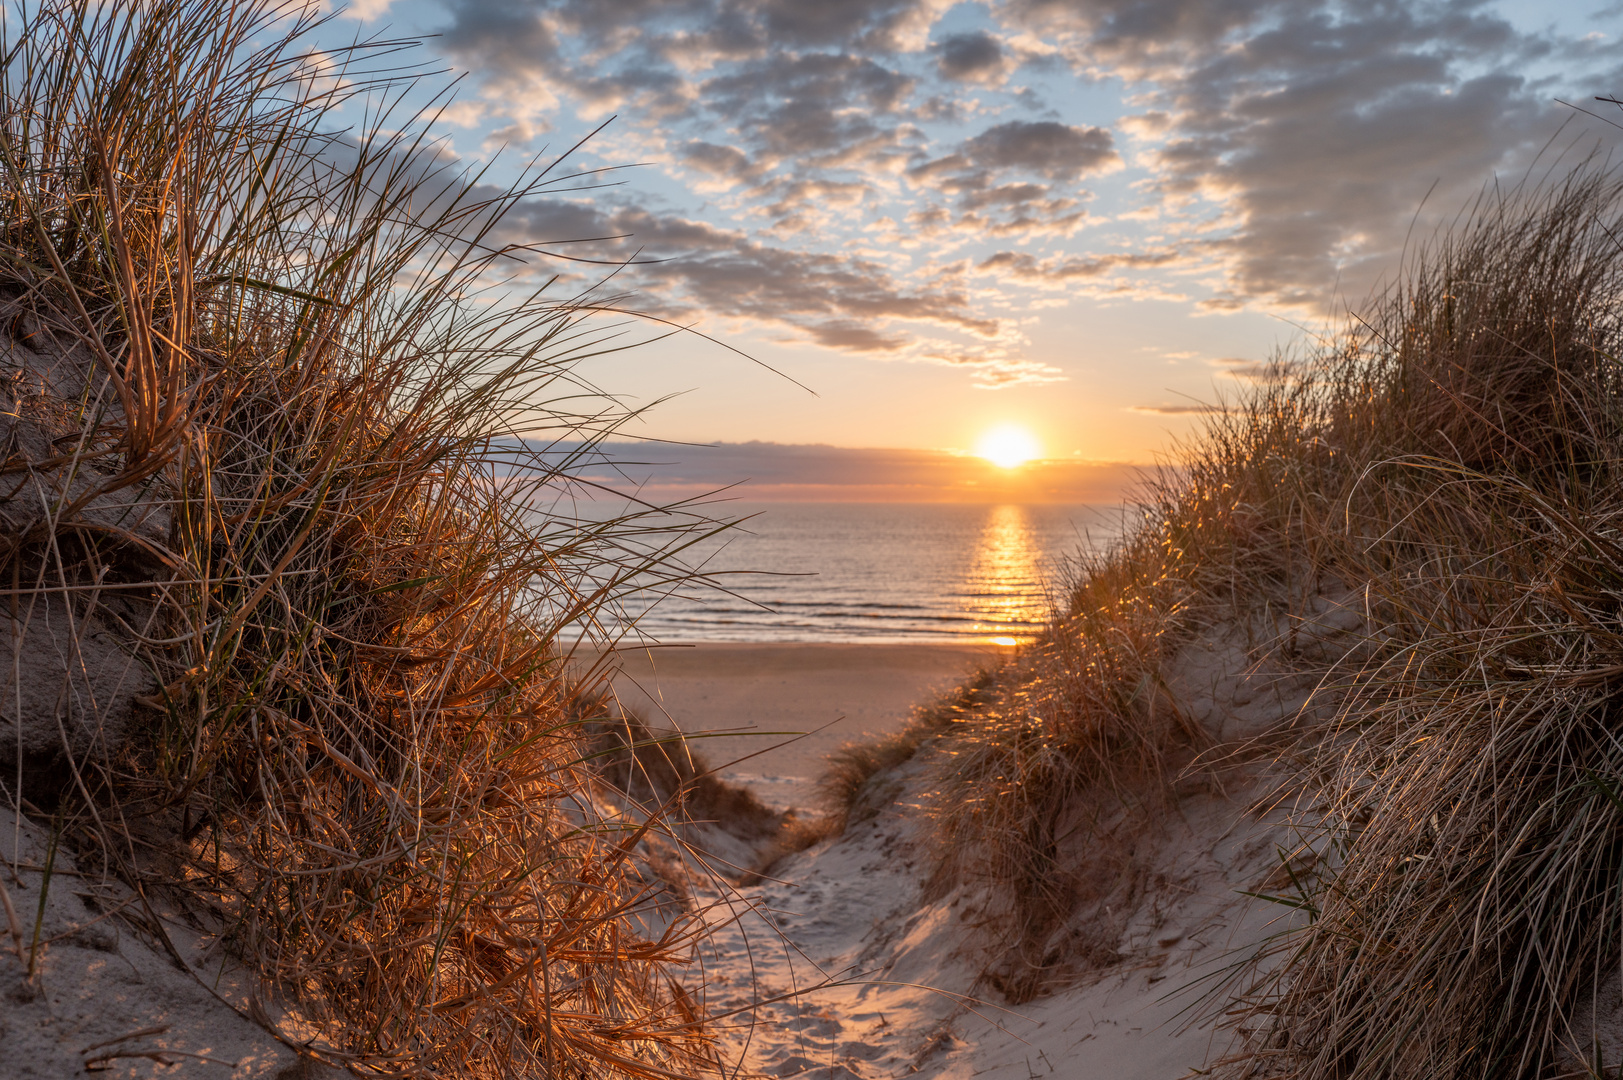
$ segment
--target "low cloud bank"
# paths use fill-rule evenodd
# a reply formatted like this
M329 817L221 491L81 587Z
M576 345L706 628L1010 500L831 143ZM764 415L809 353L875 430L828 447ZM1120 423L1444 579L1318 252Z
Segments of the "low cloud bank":
M649 499L696 497L726 489L723 497L763 501L1120 503L1143 467L1125 463L1067 459L1033 462L1014 469L1003 469L976 457L936 450L843 448L825 445L756 442L689 445L653 442L604 442L583 460L575 475L602 490L620 493L640 492ZM568 453L576 448L559 446L551 452Z

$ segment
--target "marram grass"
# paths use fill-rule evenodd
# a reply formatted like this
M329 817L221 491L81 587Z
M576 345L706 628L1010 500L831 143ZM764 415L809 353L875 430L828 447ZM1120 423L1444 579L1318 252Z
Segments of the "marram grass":
M659 822L602 816L580 722L563 681L561 631L597 623L638 582L681 575L665 559L684 539L628 518L587 522L545 512L567 502L575 453L532 454L533 439L588 447L625 415L579 379L577 362L612 345L589 319L606 302L531 283L536 256L508 238L503 213L555 177L535 169L505 189L445 165L428 137L433 117L404 104L420 87L395 67L400 42L372 41L335 53L314 46L318 9L268 0L48 0L11 11L0 72L0 287L15 365L64 364L81 375L82 393L23 401L17 419L51 435L49 455L9 452L4 467L21 524L0 537L11 615L23 632L47 603L65 604L78 625L110 626L161 686L144 704L130 750L73 761L65 787L7 792L25 808L57 798L64 831L83 853L216 932L261 981L254 1012L273 1021L287 1002L302 1026L283 1033L306 1053L374 1075L674 1076L712 1067L703 1026L679 987L697 925L679 913L650 922L634 848ZM30 507L14 500L29 483L46 494Z
M1326 856L1308 881L1307 925L1272 942L1220 1005L1240 1035L1229 1074L1310 1078L1522 1078L1616 1074L1623 1062L1598 1060L1604 1042L1623 1046L1623 1016L1603 1014L1623 962L1623 359L1623 179L1588 161L1507 192L1491 191L1409 261L1399 279L1332 337L1277 360L1145 483L1139 523L1115 549L1086 561L1047 635L928 737L936 751L942 880L986 886L987 983L1017 1001L1040 991L1078 958L1054 954L1054 930L1102 888L1059 859L1061 841L1088 852L1131 893L1132 845L1173 803L1179 783L1219 783L1222 749L1184 715L1159 675L1184 642L1216 623L1264 629L1256 648L1317 677L1335 721L1301 722L1291 761L1308 793L1299 822ZM1368 621L1341 658L1294 656L1288 631L1324 592L1358 597Z

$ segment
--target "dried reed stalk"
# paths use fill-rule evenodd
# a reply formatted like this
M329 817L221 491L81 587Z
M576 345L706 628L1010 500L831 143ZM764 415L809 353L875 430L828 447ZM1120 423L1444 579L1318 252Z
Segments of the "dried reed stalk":
M308 1052L384 1074L678 1076L713 1067L702 1024L676 989L673 966L688 962L699 924L678 913L652 937L636 845L659 821L604 817L593 795L596 777L562 678L565 628L595 629L628 589L683 576L669 556L692 536L651 512L591 521L556 514L592 444L627 414L580 379L577 361L613 347L590 319L606 301L523 284L534 254L512 239L503 214L559 177L539 168L503 190L444 165L428 132L434 116L405 106L418 81L391 66L402 42L368 41L335 53L316 48L317 8L268 0L46 0L9 27L0 78L0 292L8 299L17 356L79 373L82 394L35 404L26 421L50 430L52 455L11 454L3 468L50 491L31 519L1 538L13 596L55 594L83 626L106 626L159 677L138 738L121 757L74 760L67 800L80 847L214 927L307 1024Z

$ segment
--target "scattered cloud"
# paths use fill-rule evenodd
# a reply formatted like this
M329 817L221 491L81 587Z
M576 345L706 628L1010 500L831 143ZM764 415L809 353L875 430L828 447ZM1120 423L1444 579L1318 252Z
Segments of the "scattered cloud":
M565 242L597 238L589 258L627 265L610 280L614 289L636 286L640 302L662 316L686 320L704 315L741 319L790 331L791 338L879 358L945 364L970 371L981 386L997 387L1062 378L1057 369L1019 357L1020 332L1008 319L977 314L966 289L936 284L913 287L897 280L885 266L866 259L807 251L760 242L743 231L631 206L612 210L565 199L537 198L520 203L504 220L504 240L543 252L560 250L579 257L578 247L559 248ZM932 336L944 332L957 335L955 342Z
M1043 259L1026 252L1000 251L982 260L976 267L976 271L1003 281L1011 281L1042 289L1075 291L1080 287L1108 283L1113 291L1122 292L1126 287L1121 284L1121 275L1125 272L1164 268L1191 261L1187 255L1176 250L1067 255L1058 255ZM1146 295L1157 295L1151 290L1134 290Z
M1011 0L1002 10L1013 27L1054 40L1079 72L1115 74L1135 84L1140 112L1122 121L1121 130L1148 144L1140 153L1160 216L1218 226L1199 253L1222 270L1221 285L1205 306L1217 311L1262 304L1335 312L1348 300L1358 302L1392 266L1414 226L1424 230L1453 214L1483 183L1520 174L1568 116L1526 72L1561 46L1547 33L1521 32L1485 2L1339 4L1326 0L1164 0L1063 3L1058 0ZM1618 85L1621 73L1615 56L1574 84Z
M1564 38L1554 29L1520 29L1485 0L1000 0L973 14L949 0L441 0L447 18L436 45L474 74L475 101L458 104L455 122L479 128L486 145L537 146L556 124L592 125L614 112L665 172L657 199L629 187L599 207L537 199L523 209L516 231L535 240L634 233L612 250L667 260L620 276L660 311L733 318L839 351L960 366L984 387L1060 378L1064 373L1029 358L1012 309L1038 314L1064 296L1156 297L1187 302L1192 313L1262 308L1336 314L1389 275L1406 241L1445 220L1485 183L1518 178L1571 113L1551 100L1623 88L1623 47L1615 33ZM355 13L382 13L388 0L362 0ZM1235 364L1236 378L1265 377Z
M978 30L947 35L933 46L939 73L947 79L993 85L1003 83L1012 68L1012 58L997 38L984 31Z
M1121 161L1110 132L1100 127L1069 125L1053 121L1010 121L992 127L968 140L963 144L963 153L980 167L991 170L1027 171L1056 180L1075 180L1084 175L1121 167Z
M1050 235L1069 236L1081 226L1087 212L1080 208L1083 194L1072 184L1086 175L1114 171L1123 165L1110 133L1102 128L1043 122L1010 121L987 129L965 141L951 154L913 164L906 173L916 184L956 198L956 217L940 206L931 207L938 229L989 237ZM1014 182L1001 179L1009 174L1025 177Z
M392 4L392 0L350 0L341 8L341 14L345 17L363 21L367 21L380 18L387 13Z
M1290 376L1295 366L1291 361L1276 357L1263 360L1243 358L1223 358L1211 361L1212 365L1220 369L1222 373L1243 381L1254 382L1276 381Z
M729 190L741 184L749 184L758 181L765 172L764 167L750 158L744 151L735 146L718 144L701 140L691 140L683 146L680 153L681 159L689 168L703 175L711 182L700 190Z

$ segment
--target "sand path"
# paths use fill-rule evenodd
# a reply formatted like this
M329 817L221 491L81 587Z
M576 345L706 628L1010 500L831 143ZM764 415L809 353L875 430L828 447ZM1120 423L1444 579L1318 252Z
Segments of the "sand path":
M1277 847L1294 843L1289 831L1247 811L1257 790L1186 796L1163 826L1144 836L1148 891L1135 902L1118 929L1119 959L1018 1006L982 982L977 929L986 892L974 882L926 884L933 866L925 817L934 768L925 752L892 775L904 794L875 817L776 866L771 879L738 891L694 875L689 895L716 925L690 987L717 1019L711 1030L730 1076L847 1080L989 1076L1155 1080L1194 1075L1228 1047L1232 1034L1200 1000L1219 986L1225 968L1289 925L1279 906L1248 899L1278 868ZM997 658L990 650L922 646L708 645L627 657L614 685L625 704L691 732L730 731L701 745L705 756L718 765L782 739L761 732L828 728L723 770L778 805L807 806L824 757L843 742L896 729L919 700ZM1170 669L1185 702L1219 732L1248 717L1243 734L1267 727L1292 711L1275 675L1247 662L1244 651L1216 633L1191 645Z
M1173 1080L1194 1075L1229 1046L1231 1033L1218 1027L1211 1002L1201 1003L1236 957L1287 924L1280 908L1245 898L1274 864L1272 842L1288 840L1282 831L1253 820L1229 799L1213 796L1190 800L1157 840L1154 863L1172 873L1152 901L1139 907L1122 931L1120 959L1030 1002L1013 1006L978 978L977 931L982 892L967 882L942 892L924 887L931 863L909 800L776 867L774 879L730 895L694 890L719 929L703 948L704 973L699 981L723 1058L739 1076L833 1080L965 1079L986 1076L1023 1080Z

